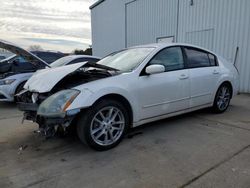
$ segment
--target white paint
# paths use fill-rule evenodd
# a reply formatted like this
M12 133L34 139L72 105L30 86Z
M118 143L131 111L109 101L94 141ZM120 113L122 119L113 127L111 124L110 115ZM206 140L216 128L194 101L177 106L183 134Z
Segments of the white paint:
M163 73L165 71L165 67L163 65L153 64L155 65L151 65L145 68L147 69L145 70L147 74L154 74Z
M60 80L72 72L73 72L88 62L84 62L82 63L78 63L70 65L68 65L60 67L45 69L41 71L35 73L26 83L24 87L25 89L29 89L30 91L42 93L50 91Z
M1 80L15 79L15 80L12 84L8 85L0 85L0 94L4 95L7 98L5 99L0 99L0 101L6 101L10 102L14 101L14 95L17 88L21 83L26 81L31 77L33 73L22 73L18 74L15 75L11 76L10 76L4 79Z

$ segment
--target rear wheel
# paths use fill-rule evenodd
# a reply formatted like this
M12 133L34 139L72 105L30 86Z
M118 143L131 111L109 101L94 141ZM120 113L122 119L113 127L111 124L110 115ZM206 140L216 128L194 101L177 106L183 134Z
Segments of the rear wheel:
M213 110L218 113L221 113L227 110L228 106L229 106L232 94L232 90L229 84L225 83L221 85L218 90L215 97L213 106Z
M92 107L82 113L78 121L77 126L77 132L79 137L81 141L89 146L94 149L101 151L110 149L114 147L119 144L128 128L129 120L128 114L123 104L119 102L114 100L107 99L99 102Z

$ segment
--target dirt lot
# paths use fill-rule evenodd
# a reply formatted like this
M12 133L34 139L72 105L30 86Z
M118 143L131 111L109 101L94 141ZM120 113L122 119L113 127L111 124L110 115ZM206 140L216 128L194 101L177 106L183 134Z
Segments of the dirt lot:
M151 188L162 187L223 187L227 188L231 187L250 188L250 95L241 95L234 98L228 111L223 114L213 114L205 110L149 124L132 131L138 135L126 137L120 145L112 150L104 152L96 152L84 146L75 137L57 138L46 140L32 132L38 127L33 123L27 122L21 125L21 115L13 104L0 104L0 187L79 187L99 187L103 188L110 187L147 187ZM22 146L24 150L18 150Z

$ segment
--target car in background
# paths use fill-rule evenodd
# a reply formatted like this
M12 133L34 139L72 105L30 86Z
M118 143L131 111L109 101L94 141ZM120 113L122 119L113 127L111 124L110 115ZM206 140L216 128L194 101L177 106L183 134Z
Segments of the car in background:
M6 57L2 55L0 55L0 61L6 59Z
M57 60L50 64L50 67L53 68L62 66L67 65L83 62L87 61L90 62L96 62L100 60L100 58L98 57L86 55L70 55L63 57Z
M29 52L13 44L0 40L0 47L11 52L17 55L13 55L5 59L0 62L0 101L14 101L15 97L14 96L22 90L25 83L32 75L36 71L45 68L47 65L49 68L49 63L60 58L64 56L64 53L47 52L41 51L43 52L37 51ZM47 62L42 59L52 60Z
M105 150L110 149L119 144L127 130L131 127L135 127L150 122L208 107L212 107L215 112L222 113L228 108L232 96L237 94L239 86L239 74L233 64L228 62L216 54L208 50L193 45L173 43L153 44L133 47L116 52L106 57L94 64L86 62L59 67L33 75L24 86L25 89L22 94L27 101L22 104L22 108L25 113L24 119L28 119L35 114L33 121L39 123L39 129L47 135L56 131L60 126L64 130L76 125L77 134L81 141L96 150Z
M47 63L50 64L55 61L65 56L65 54L60 52L43 51L31 51L29 52L38 57ZM13 54L15 55L12 55L7 58L5 58L1 60L0 61L1 62L11 63L15 61L16 63L20 63L19 62L23 64L26 63L29 65L31 64L23 57L19 55Z
M32 51L30 52L43 60L47 63L50 64L59 59L67 55L65 55L65 54L61 52L47 51Z

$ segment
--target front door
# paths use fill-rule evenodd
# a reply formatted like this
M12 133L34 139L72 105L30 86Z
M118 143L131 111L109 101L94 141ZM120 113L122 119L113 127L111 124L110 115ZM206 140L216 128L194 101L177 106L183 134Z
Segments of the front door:
M183 56L182 51L180 47L170 47L160 51L160 52L151 59L147 66L154 64L160 64L165 66L165 72L156 74L147 75L143 74L139 77L138 92L138 100L140 103L141 113L141 120L158 116L170 113L189 108L189 74L189 70L185 69L185 65Z

